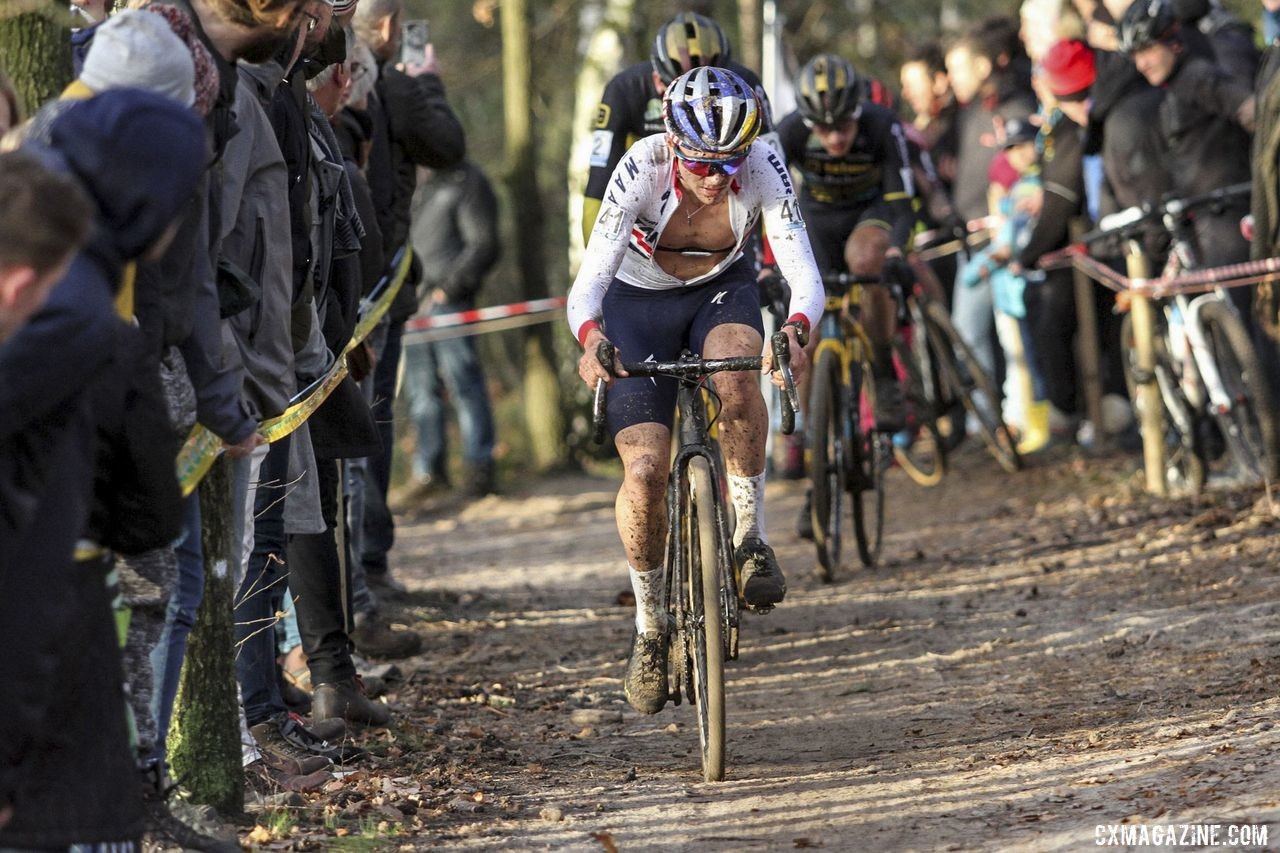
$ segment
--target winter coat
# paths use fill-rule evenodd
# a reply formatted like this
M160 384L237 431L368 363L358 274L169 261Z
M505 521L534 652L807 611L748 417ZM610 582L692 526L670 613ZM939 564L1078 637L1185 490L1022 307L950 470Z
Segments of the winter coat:
M993 92L962 106L957 116L957 173L952 186L953 206L957 215L965 222L987 216L988 210L989 167L994 156L1000 148L995 129L1011 118L1025 118L1036 111L1035 98L1020 85L1015 84L1005 73L996 83Z
M410 227L410 208L416 182L416 167L448 168L461 162L465 155L465 139L462 127L447 102L443 85L438 76L430 73L411 78L387 63L380 67L379 78L369 104L374 126L366 174L382 234L384 257L389 260L408 239ZM401 290L390 311L391 322L402 322L418 310L415 288L406 286Z
M414 198L411 234L413 249L423 266L422 295L428 298L431 291L438 288L443 291L451 304L472 306L487 273L493 268L500 255L497 199L487 178L475 164L465 161L454 169L435 170L419 186Z
M243 396L253 416L260 421L282 414L296 390L290 316L293 293L291 244L289 240L288 177L286 166L265 108L279 80L280 68L273 63L261 66L241 65L235 112L240 131L229 143L223 157L222 209L226 212L220 243L219 278L238 280L249 293L248 306L223 320L224 358L238 358L245 368Z

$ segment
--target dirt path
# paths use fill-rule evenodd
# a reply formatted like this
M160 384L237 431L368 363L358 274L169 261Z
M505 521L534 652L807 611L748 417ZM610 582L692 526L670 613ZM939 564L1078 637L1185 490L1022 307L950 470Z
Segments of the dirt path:
M770 484L770 535L789 577L788 601L768 617L745 616L740 660L728 667L728 782L700 782L695 715L686 704L646 718L626 707L619 684L631 615L614 601L626 582L612 518L613 482L582 477L547 482L525 495L486 499L457 514L403 523L397 561L415 594L405 616L427 634L428 654L392 702L408 714L393 738L377 741L383 765L364 781L381 796L336 799L337 819L382 816L400 849L765 850L819 847L836 850L1078 849L1093 846L1098 824L1263 823L1271 846L1280 846L1280 616L1276 526L1254 492L1215 495L1196 501L1154 501L1136 494L1133 459L1059 459L1012 478L971 453L937 489L924 490L893 470L883 568L845 572L832 586L812 579L813 549L791 532L802 491L796 483Z

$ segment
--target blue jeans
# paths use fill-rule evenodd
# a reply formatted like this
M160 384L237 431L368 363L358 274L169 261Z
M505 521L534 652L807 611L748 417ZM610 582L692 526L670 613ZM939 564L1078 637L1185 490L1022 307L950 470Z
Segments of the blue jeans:
M995 380L995 336L993 296L989 279L980 279L971 287L965 286L964 269L965 263L958 264L956 284L953 295L952 321L963 340L971 347L980 366ZM980 406L989 407L999 402L979 399L979 395L975 395L975 400Z
M243 581L236 597L234 613L236 642L235 669L241 692L247 722L251 726L287 709L279 693L274 625L276 613L281 610L288 574L286 564L286 543L283 496L287 490L290 440L286 437L272 444L262 464L254 502L254 542Z
M457 412L465 462L471 466L484 466L491 462L494 445L494 423L483 370L480 364L474 337L466 336L436 342L412 345L405 349L404 389L409 396L409 409L417 430L417 453L414 460L414 472L418 478L442 477L446 467L446 408L444 394L446 389ZM467 305L447 303L437 306L435 313L450 313L469 309Z
M204 561L201 538L201 513L197 490L184 500L184 532L176 547L177 577L166 608L165 626L159 641L151 653L152 668L159 680L152 694L152 711L157 727L155 747L151 758L163 762L165 758L167 737L189 635L194 625L203 594L204 580Z

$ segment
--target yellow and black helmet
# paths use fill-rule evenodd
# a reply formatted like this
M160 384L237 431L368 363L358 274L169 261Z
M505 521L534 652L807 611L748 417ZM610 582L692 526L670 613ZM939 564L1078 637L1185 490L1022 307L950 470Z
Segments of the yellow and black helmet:
M730 46L724 32L716 22L698 13L686 12L677 15L658 28L651 57L652 66L664 85L669 85L673 79L698 66L722 66L730 60Z
M796 86L797 108L807 123L831 125L851 117L856 119L860 113L864 94L863 82L850 62L835 54L822 54L813 58L801 69Z

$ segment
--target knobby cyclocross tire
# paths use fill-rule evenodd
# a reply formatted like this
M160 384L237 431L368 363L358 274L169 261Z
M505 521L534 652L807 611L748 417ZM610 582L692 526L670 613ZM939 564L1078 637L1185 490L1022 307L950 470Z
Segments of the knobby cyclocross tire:
M1167 331L1161 311L1155 313L1157 326L1153 333L1154 373L1164 429L1163 452L1165 486L1170 495L1198 494L1205 484L1206 467L1198 436L1197 416L1183 394L1168 350ZM1132 326L1132 313L1127 313L1123 318L1120 331L1126 384L1140 424L1146 401L1145 386L1139 384L1137 352Z
M1258 481L1270 479L1274 463L1274 430L1270 414L1273 410L1273 402L1254 347L1244 326L1224 301L1211 301L1201 305L1199 317L1222 383L1231 401L1231 408L1225 412L1214 412L1227 446L1246 475Z
M935 392L938 388L938 378L928 351L927 336L921 329L910 345L900 336L895 336L893 344L895 354L904 374L903 386L908 408L907 444L903 445L895 440L893 448L894 457L912 480L921 486L932 487L941 482L946 470L946 453L937 421L938 413L942 411L941 402Z
M714 500L709 465L706 459L695 457L688 465L690 489L690 546L687 564L690 568L687 612L694 622L685 633L692 641L692 668L704 780L710 782L723 780L725 771L725 736L724 647L721 603L722 571L729 561L727 555L722 555L715 525Z
M810 388L809 426L810 472L812 498L811 509L812 523L821 579L830 582L840 561L842 548L842 533L841 526L849 466L846 456L850 449L844 441L841 414L844 410L840 360L836 349L826 347L819 350Z
M979 363L974 353L955 328L945 308L940 303L929 303L926 307L926 325L931 335L937 338L934 343L936 351L942 354L948 381L968 412L979 425L983 440L1002 468L1011 473L1021 470L1021 460L1011 433L999 414L1000 397L992 379ZM986 399L986 406L980 405L974 394L981 394Z
M858 469L850 479L852 521L860 559L866 567L874 567L878 562L884 525L885 505L885 476L891 460L890 439L886 433L878 432L860 434L856 456ZM854 418L856 423L858 417L855 411Z

